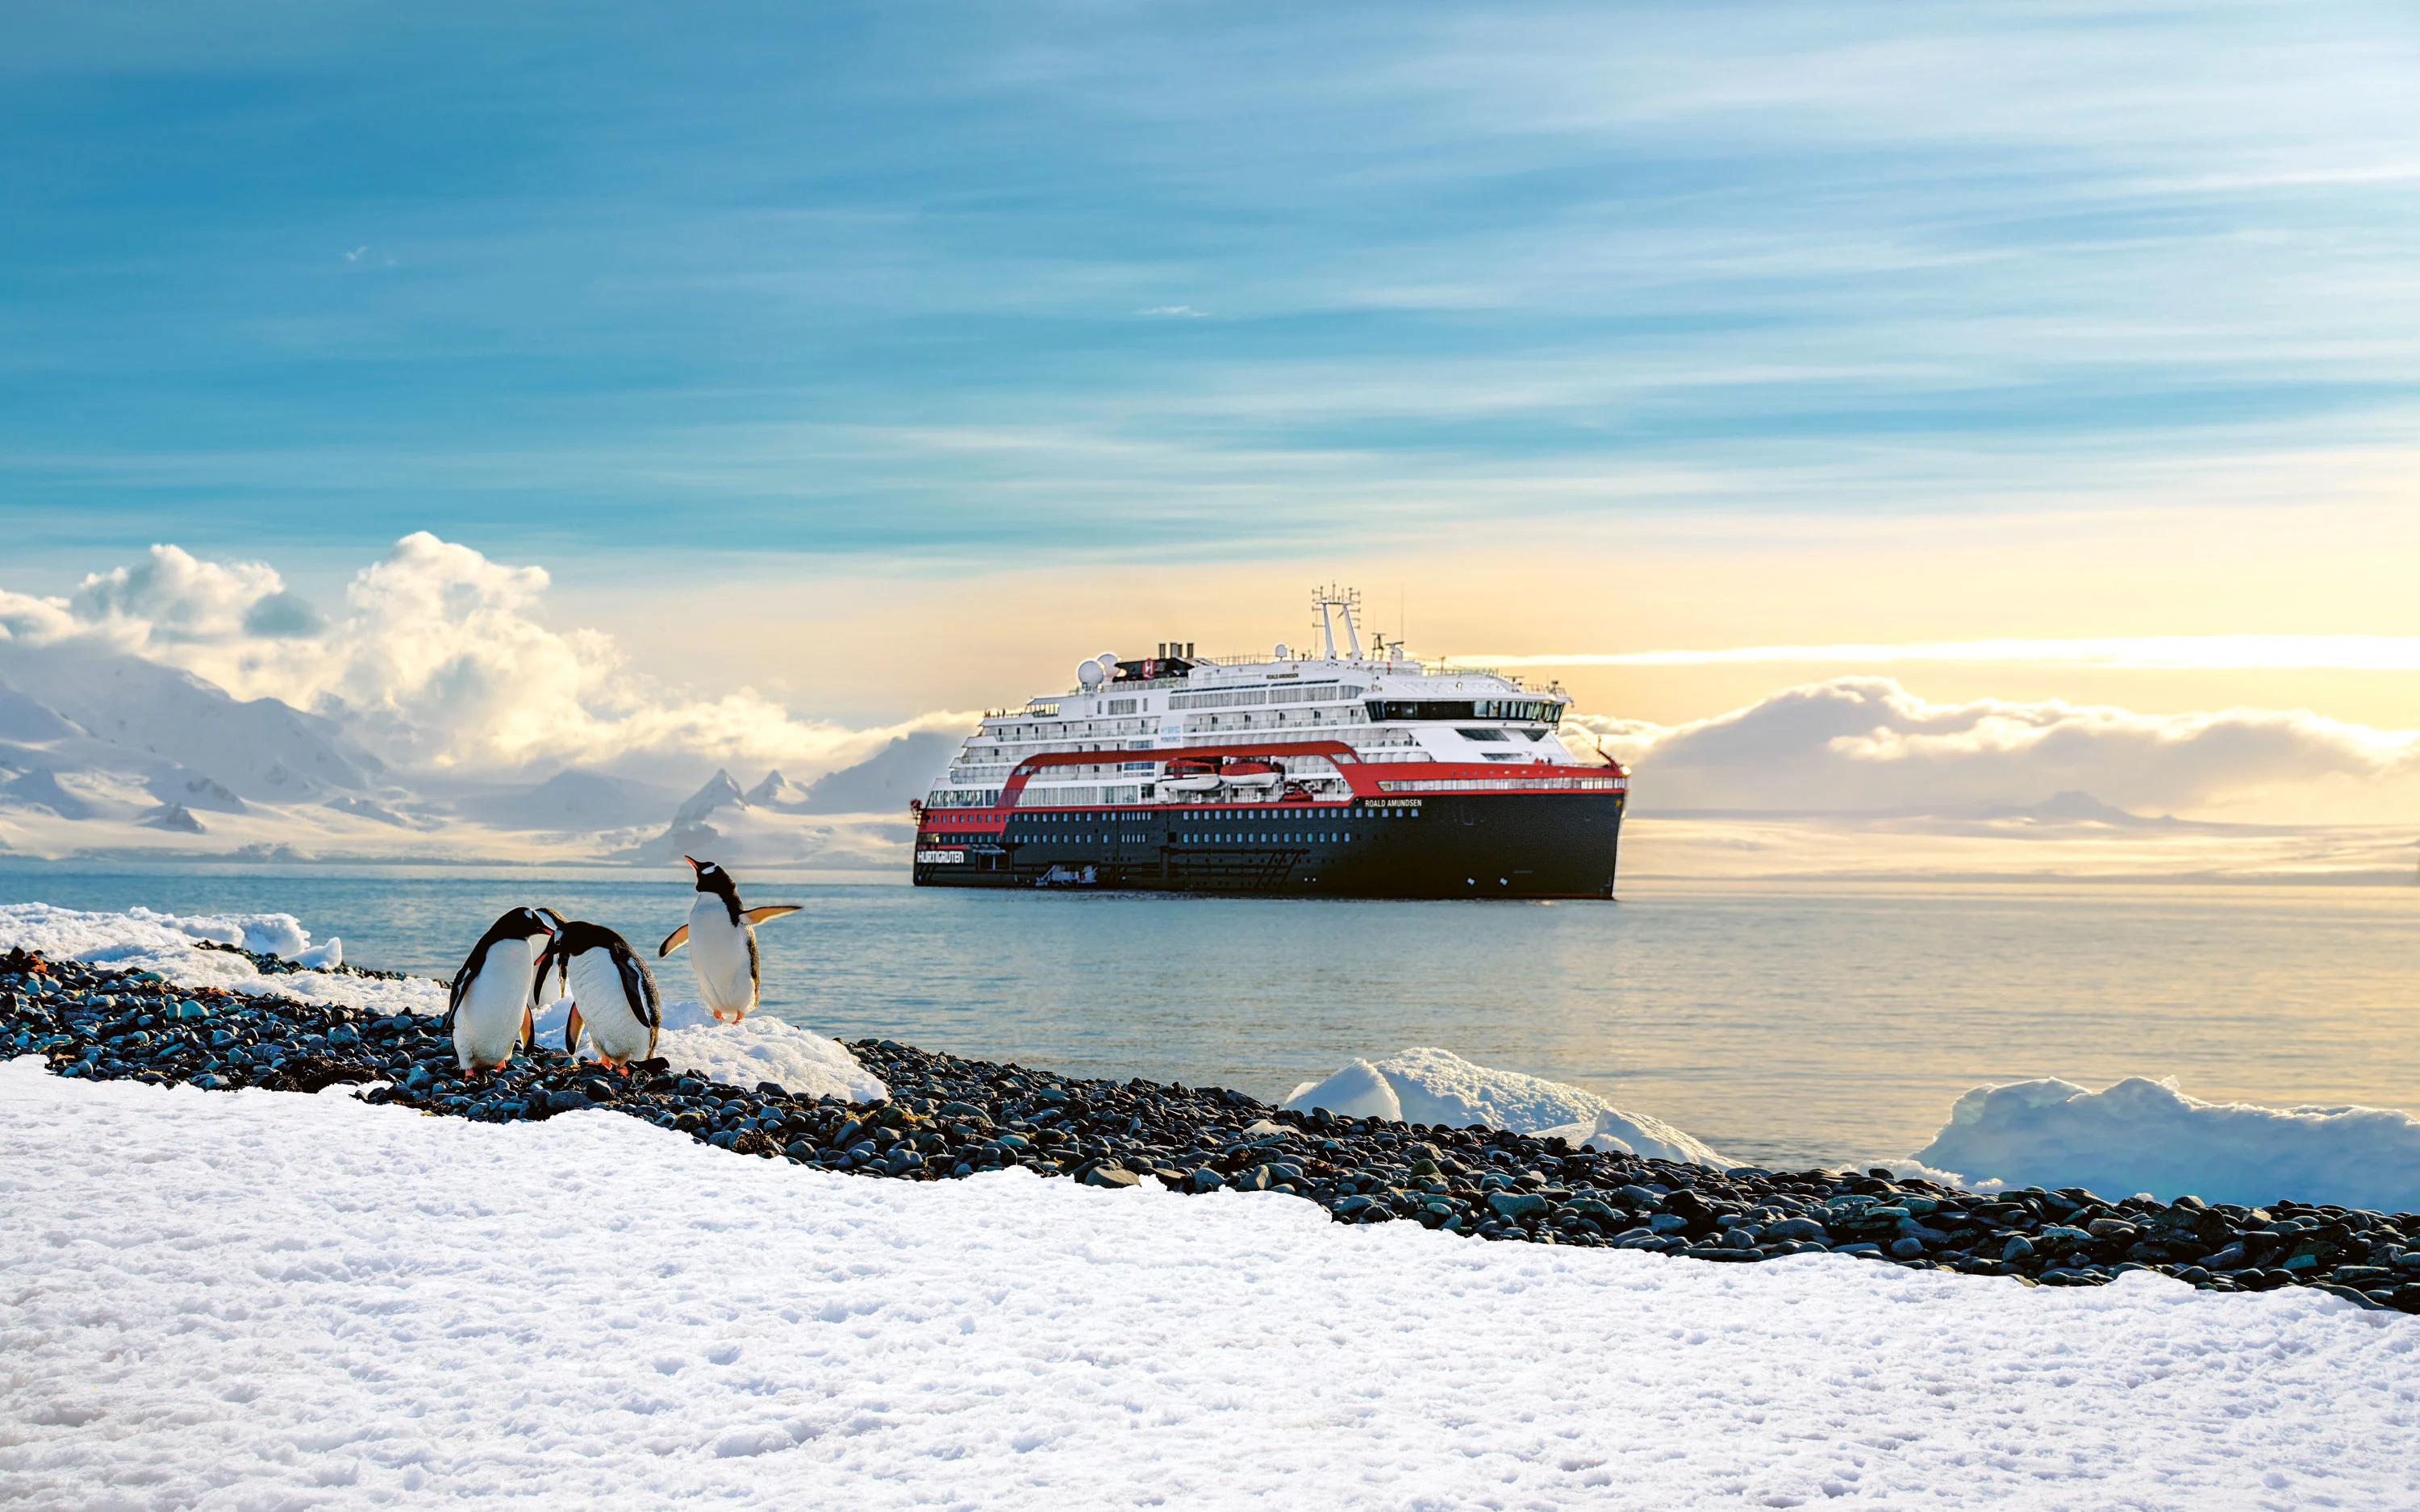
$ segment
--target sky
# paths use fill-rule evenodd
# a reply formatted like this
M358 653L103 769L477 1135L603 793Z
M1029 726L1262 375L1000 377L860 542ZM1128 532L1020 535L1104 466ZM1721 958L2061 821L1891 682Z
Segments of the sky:
M1426 653L1525 657L1605 717L1683 726L1819 680L1884 675L1939 703L2064 701L2160 717L2293 708L2388 733L2420 728L2420 686L2408 658L2284 656L2257 637L2410 637L2420 493L2420 16L2405 6L2250 4L1349 6L1062 4L648 7L26 2L0 55L0 589L59 600L172 543L204 563L269 564L295 627L347 623L349 584L417 532L547 577L528 613L613 639L628 664L704 709L745 687L801 719L885 727L1055 687L1078 656L1179 636L1233 651L1299 637L1312 582L1352 580ZM2074 642L2220 638L2160 659L2079 656Z

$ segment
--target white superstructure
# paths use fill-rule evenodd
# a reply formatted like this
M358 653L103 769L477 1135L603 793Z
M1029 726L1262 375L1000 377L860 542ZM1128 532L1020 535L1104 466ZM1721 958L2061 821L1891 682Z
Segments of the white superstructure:
M1478 764L1598 768L1604 761L1582 762L1558 734L1569 700L1558 684L1536 689L1493 671L1420 661L1382 638L1365 651L1357 617L1357 594L1324 589L1313 595L1315 649L1298 651L1280 644L1268 656L1197 657L1188 642L1161 642L1155 656L1123 660L1108 654L1078 665L1076 685L1063 693L985 715L923 807L927 809L992 808L1018 763L1035 755L1098 752L1100 761L1044 767L1019 794L1019 807L1075 808L1113 805L1199 803L1205 792L1221 789L1246 795L1273 785L1274 774L1232 767L1206 772L1200 762L1164 762L1155 752L1311 741L1342 741L1362 763ZM1293 756L1283 764L1282 782L1314 798L1347 796L1347 786L1326 758Z

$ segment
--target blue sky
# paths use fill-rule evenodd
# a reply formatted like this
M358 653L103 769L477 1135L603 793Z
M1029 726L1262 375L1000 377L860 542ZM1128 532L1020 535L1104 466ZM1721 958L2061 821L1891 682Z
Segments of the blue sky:
M1701 5L1497 8L1174 4L600 7L28 3L0 65L0 531L57 586L152 543L355 563L411 529L555 563L635 553L673 566L741 553L981 563L1306 556L1373 532L1448 544L1473 526L2193 508L2230 456L2406 455L2420 377L2420 23L2408 5ZM2226 495L2228 508L2297 501L2283 489Z

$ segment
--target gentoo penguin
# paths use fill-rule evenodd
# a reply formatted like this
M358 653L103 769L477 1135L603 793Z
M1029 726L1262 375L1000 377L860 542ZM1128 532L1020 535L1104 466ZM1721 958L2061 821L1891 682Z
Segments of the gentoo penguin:
M530 907L519 907L501 916L473 948L454 978L442 1027L453 1040L460 1071L467 1076L507 1064L518 1048L530 1041L534 992L542 974L543 952L556 933L548 919Z
M799 910L798 905L770 905L743 909L731 875L717 863L683 856L695 871L696 894L688 923L674 932L659 947L659 959L687 942L702 999L718 1021L738 1022L757 1007L760 982L759 957L752 926Z
M549 969L559 970L573 1000L566 1026L565 1054L574 1056L584 1026L604 1065L626 1072L630 1059L653 1057L660 1024L659 998L652 974L621 935L605 926L576 920L562 923L538 967L541 980Z

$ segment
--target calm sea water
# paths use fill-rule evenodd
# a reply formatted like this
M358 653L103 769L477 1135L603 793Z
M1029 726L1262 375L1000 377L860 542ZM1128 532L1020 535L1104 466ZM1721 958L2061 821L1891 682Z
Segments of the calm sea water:
M2278 1103L2356 1103L2420 1109L2420 888L1638 884L1617 903L1364 903L968 892L742 879L748 901L801 903L805 911L762 929L768 1010L841 1038L877 1037L1076 1073L1235 1087L1273 1100L1351 1057L1435 1043L1476 1061L1579 1085L1689 1130L1735 1158L1775 1165L1898 1157L1926 1142L1960 1092L1978 1083L2052 1075L2097 1087L2126 1074L2172 1075L2193 1095ZM292 912L357 964L447 976L494 915L525 901L610 924L649 949L686 917L687 884L596 873L205 868L105 869L0 866L0 898L87 908ZM691 995L683 956L665 963L669 993Z

